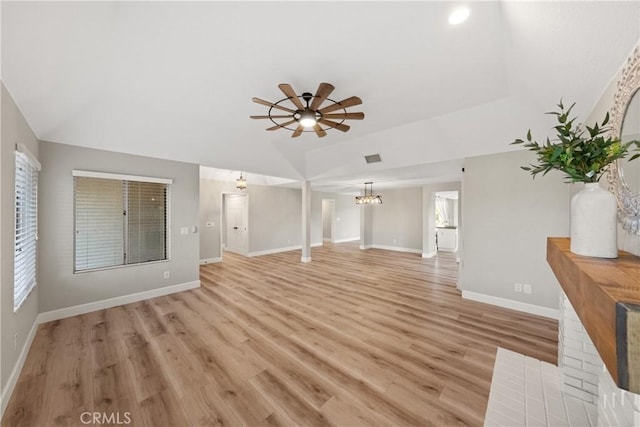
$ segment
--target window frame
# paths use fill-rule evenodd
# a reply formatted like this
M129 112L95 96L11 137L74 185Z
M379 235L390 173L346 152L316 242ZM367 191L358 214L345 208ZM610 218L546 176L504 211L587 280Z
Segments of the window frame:
M174 179L168 178L152 177L135 175L79 170L72 170L72 176L74 180L77 177L106 179L124 182L124 181L163 184L166 186L165 201L165 233L166 257L165 259L114 265L76 270L76 242L77 238L76 227L76 199L75 186L74 184L73 198L73 264L72 268L73 274L80 274L98 271L124 268L170 262L171 258L171 185ZM126 236L123 239L123 245L126 244Z
M13 312L16 313L23 305L36 287L37 283L38 237L38 200L40 163L27 148L23 143L15 143L14 174L14 223L13 286ZM19 262L23 265L32 264L33 281L24 287L26 291L22 292L17 292L17 270L16 265L18 261L17 253L22 253L22 247L18 252L18 235L22 228L23 215L29 215L30 209L33 209L34 220L33 229L28 231L34 235L27 238L33 238L33 259L21 260ZM35 174L35 183L24 191L29 191L28 200L27 212L19 213L18 195L18 185L19 181L28 181L33 179ZM18 178L19 169L18 162L21 160L26 165L25 178ZM35 194L31 194L32 190ZM24 286L20 286L21 290ZM27 271L27 274L32 274Z

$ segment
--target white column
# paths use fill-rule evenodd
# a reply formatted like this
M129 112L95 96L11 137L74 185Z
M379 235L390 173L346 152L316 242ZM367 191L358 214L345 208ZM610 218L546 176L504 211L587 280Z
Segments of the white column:
M304 181L302 184L302 251L301 262L306 263L311 261L311 185L310 181Z

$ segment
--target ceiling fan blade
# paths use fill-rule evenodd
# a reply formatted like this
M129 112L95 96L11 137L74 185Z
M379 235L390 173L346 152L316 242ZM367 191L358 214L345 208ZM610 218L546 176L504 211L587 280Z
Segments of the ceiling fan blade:
M326 136L326 131L323 129L316 123L314 126L314 130L318 137L321 137L319 138Z
M266 101L256 97L252 97L252 101L259 104L271 107L285 111L291 113L295 113L295 111L291 109Z
M335 104L333 104L319 110L317 111L323 114L327 113L341 109L347 108L353 106L362 104L362 100L358 97L352 96L341 101Z
M291 86L290 85L285 83L282 83L278 86L282 92L288 97L299 110L304 110L304 107L302 103Z
M318 120L318 122L330 127L337 129L343 132L347 132L350 128L350 126L344 124L331 121L322 118Z
M292 134L291 136L292 138L299 137L303 131L304 129L305 128L301 125L300 124Z
M316 93L310 105L311 110L316 110L325 100L333 91L335 88L334 86L328 83L320 83Z
M273 118L278 119L291 118L294 116L292 115L253 115L249 117L253 119L268 119Z
M269 131L280 129L278 128L283 128L295 122L296 122L296 120L292 120L287 122L265 129Z
M351 112L347 113L325 114L323 114L323 118L334 119L345 119L360 120L364 119L365 116L363 112Z

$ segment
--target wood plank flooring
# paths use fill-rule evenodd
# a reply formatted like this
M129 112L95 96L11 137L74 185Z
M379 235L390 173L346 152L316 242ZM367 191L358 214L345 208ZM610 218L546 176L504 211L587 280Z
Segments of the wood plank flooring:
M314 248L310 264L299 263L300 251L251 258L225 253L224 262L201 267L202 288L47 323L40 326L1 425L6 427L29 426L83 425L82 412L99 412L135 426L396 426L483 425L496 350L499 346L555 364L557 348L557 322L462 299L455 285L457 266L451 254L425 260L416 255L372 249L363 252L351 243Z

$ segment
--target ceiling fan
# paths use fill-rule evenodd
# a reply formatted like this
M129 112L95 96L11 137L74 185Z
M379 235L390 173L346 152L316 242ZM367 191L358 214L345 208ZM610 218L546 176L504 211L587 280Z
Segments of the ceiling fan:
M282 128L293 131L292 138L298 137L304 132L314 131L318 137L325 137L327 129L334 128L346 133L351 127L343 123L347 120L364 120L364 112L347 112L346 108L362 104L362 100L355 96L350 97L338 102L333 100L328 97L335 88L330 83L320 83L315 95L308 92L297 95L289 84L282 83L277 85L286 97L274 103L269 102L256 97L252 98L253 102L270 107L267 115L259 115L249 116L253 119L269 119L276 125L266 129L270 131ZM294 108L281 105L289 100ZM285 112L289 114L274 114L274 109ZM324 107L320 108L325 101L331 102Z

